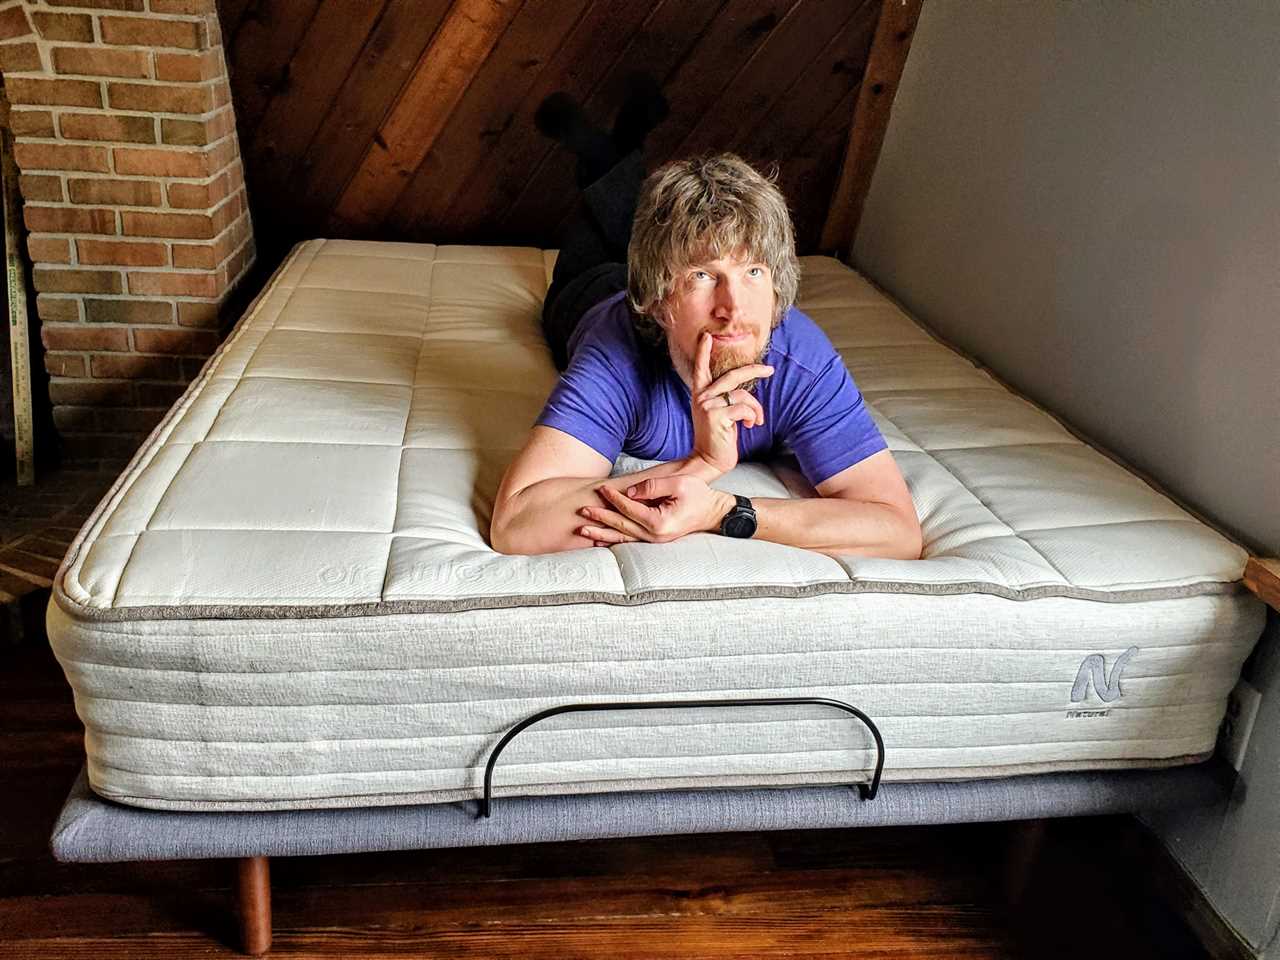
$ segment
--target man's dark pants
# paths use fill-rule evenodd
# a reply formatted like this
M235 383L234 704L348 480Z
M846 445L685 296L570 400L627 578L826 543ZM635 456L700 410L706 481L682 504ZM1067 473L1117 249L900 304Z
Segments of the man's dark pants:
M582 316L592 307L627 287L626 257L635 207L645 175L642 154L637 150L627 155L608 172L584 189L579 207L570 223L560 250L543 308L542 327L558 370L564 371L568 364L567 345Z

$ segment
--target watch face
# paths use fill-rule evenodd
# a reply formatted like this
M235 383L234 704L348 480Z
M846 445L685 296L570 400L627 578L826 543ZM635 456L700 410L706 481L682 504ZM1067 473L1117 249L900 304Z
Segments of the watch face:
M724 535L735 538L750 538L755 532L757 524L755 518L750 515L734 511L724 519L722 526Z

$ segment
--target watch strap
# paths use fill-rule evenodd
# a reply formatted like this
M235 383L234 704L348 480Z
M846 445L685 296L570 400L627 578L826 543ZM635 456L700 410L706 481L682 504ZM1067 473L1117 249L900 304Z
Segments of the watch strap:
M722 535L737 538L749 538L755 534L757 527L757 516L754 508L749 498L738 494L734 494L736 503L721 520L720 531Z

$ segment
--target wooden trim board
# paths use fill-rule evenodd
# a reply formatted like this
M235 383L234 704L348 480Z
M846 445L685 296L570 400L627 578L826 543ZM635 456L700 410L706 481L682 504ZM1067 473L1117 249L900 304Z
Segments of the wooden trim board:
M1274 610L1280 611L1280 559L1268 558L1250 557L1244 572L1244 582L1247 587Z
M19 171L14 158L14 139L8 123L9 105L2 87L0 87L0 113L4 116L0 131L0 188L3 198L3 209L8 326L11 360L16 478L19 486L34 485L34 430L29 318L21 233L22 203L18 182Z
M840 175L821 234L820 250L831 252L847 263L889 121L891 111L924 0L883 0L865 73L862 79Z

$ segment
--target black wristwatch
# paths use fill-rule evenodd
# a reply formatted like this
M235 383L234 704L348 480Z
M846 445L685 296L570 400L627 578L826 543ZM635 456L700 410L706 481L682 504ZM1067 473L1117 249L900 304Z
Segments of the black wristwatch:
M749 498L739 495L735 495L737 503L723 518L720 527L720 532L723 536L735 538L751 538L757 531L757 515Z

